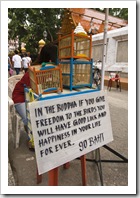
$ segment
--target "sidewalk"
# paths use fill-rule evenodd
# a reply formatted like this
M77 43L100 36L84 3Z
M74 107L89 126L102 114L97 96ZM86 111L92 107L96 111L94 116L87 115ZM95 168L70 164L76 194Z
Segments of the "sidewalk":
M47 173L43 174L42 180L42 184L36 184L36 166L35 153L28 150L27 143L27 138L26 134L23 130L23 127L21 130L20 146L18 149L14 149L12 136L12 132L9 124L9 159L10 163L13 173L15 185L20 186L48 186L48 177ZM113 87L111 91L107 91L108 95L108 99L110 110L111 119L114 141L108 144L108 146L127 158L128 156L128 92L124 90L118 91ZM120 163L102 162L103 182L104 186L128 186L128 163ZM58 182L59 186L82 186L81 171L81 165L79 160L76 159L72 161L71 160L69 169L63 169L63 165L59 169L59 180ZM97 168L95 162L89 162L88 160L86 164L87 168L87 182L88 186L100 186L101 184ZM101 159L112 160L110 159L117 160L121 160L112 153L108 151L103 147L100 148ZM89 159L94 159L95 152L92 152L88 154L85 156Z
M13 172L11 168L11 165L8 159L8 186L15 186L15 179L13 175Z

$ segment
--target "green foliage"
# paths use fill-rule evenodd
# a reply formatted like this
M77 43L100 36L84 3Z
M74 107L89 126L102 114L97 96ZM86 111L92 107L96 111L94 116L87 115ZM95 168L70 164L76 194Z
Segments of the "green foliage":
M109 15L113 16L126 20L128 20L128 8L109 8ZM105 8L101 9L103 8L95 8L95 10L105 13Z
M9 39L15 39L18 34L20 43L22 42L26 43L26 49L32 53L36 53L38 49L38 42L42 39L44 39L43 34L43 33L46 29L47 33L47 40L52 42L53 41L57 39L57 33L60 28L61 22L61 14L63 11L63 9L57 8L41 8L43 9L35 8L9 8L8 11L8 16L9 20L8 27L8 35Z
M110 8L109 10L109 14L113 16L118 17L123 19L128 20L128 8Z

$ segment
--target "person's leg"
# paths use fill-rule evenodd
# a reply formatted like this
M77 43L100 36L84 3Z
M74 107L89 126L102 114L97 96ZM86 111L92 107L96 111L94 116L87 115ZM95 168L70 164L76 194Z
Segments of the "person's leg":
M116 81L116 87L118 90L119 86L119 80L118 79L114 81Z
M10 74L10 69L8 67L8 77L12 76Z
M20 68L15 68L16 74L17 76L20 72Z
M108 82L108 86L109 92L111 90L112 84L112 80L110 78Z
M20 72L21 68L18 68L18 74L20 74Z
M16 74L17 76L18 74L18 68L15 68Z
M25 131L27 132L28 136L28 145L29 149L33 150L34 152L34 143L32 131L29 131L28 128L27 124L28 122L26 115L26 110L25 101L24 103L20 103L16 104L15 105L16 110L22 119L22 120L24 124Z
M22 119L23 122L25 126L27 126L27 122L26 111L25 103L26 102L22 103L15 104L15 108L18 113Z
M25 74L28 70L28 68L24 68Z

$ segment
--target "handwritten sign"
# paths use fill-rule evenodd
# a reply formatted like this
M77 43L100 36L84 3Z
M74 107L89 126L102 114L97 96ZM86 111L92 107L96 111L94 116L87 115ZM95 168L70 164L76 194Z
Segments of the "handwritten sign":
M101 91L100 92L96 92L77 95L60 98L58 98L29 103L29 108L32 128L34 139L37 162L39 174L42 174L52 169L83 155L104 145L112 141L113 139L110 117L109 109L107 99L105 92Z

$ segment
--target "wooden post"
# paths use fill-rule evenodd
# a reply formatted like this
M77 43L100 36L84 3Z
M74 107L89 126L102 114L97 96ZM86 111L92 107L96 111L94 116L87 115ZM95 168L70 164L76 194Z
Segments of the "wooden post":
M86 170L86 155L84 155L80 157L81 163L82 179L82 183L84 187L85 186L87 185Z
M57 167L53 169L48 172L48 185L51 186L58 186L58 167Z

